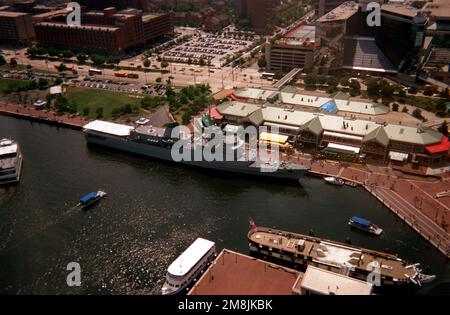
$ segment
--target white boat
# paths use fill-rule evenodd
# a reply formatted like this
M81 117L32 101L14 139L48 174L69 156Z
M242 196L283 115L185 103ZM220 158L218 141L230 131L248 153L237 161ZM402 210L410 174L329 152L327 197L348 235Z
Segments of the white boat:
M211 241L201 238L199 238L187 248L168 268L166 276L166 280L162 288L162 295L172 295L182 293L186 293L192 284L197 281L200 276L214 259L216 255L215 243Z
M333 176L329 177L325 177L324 179L326 182L334 185L343 186L345 183L341 178Z
M10 184L19 182L20 178L22 165L23 161L23 157L19 145L11 139L0 139L0 185Z

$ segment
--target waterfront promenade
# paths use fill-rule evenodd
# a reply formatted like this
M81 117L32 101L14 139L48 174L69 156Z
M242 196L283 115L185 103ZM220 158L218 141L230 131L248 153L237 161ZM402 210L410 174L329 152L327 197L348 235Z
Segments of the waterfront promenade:
M89 121L82 117L74 115L65 114L58 114L54 112L46 110L38 110L29 106L26 107L18 105L0 102L0 114L33 120L41 121L49 123L63 126L76 129L80 129Z
M355 165L327 160L317 160L313 161L310 155L299 154L286 158L289 160L296 161L310 167L310 174L320 176L338 176L348 181L352 181L359 184L429 242L450 259L450 196L435 198L435 194L449 189L450 183L447 177L443 176L439 178L421 177L407 175L389 168L370 165Z

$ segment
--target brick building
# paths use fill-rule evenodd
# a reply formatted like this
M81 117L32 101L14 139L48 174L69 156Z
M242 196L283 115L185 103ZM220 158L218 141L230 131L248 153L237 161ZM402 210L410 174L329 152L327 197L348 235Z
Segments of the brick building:
M33 28L31 15L27 13L16 12L0 11L0 39L3 41L18 43L23 43L21 44L30 43L35 37L35 33Z
M274 71L288 72L294 68L303 68L307 70L311 69L313 66L319 51L320 41L316 27L311 25L300 25L300 26L292 30L281 39L271 44L266 44L266 56L267 68Z
M68 26L64 23L60 22L44 22L35 24L37 42L49 45L76 48L101 49L105 50L118 54L123 54L128 50L142 46L146 43L159 37L173 33L173 28L172 19L170 14L163 14L143 15L141 10L129 9L118 11L115 7L106 8L102 11L92 11L83 13L81 19L82 26Z

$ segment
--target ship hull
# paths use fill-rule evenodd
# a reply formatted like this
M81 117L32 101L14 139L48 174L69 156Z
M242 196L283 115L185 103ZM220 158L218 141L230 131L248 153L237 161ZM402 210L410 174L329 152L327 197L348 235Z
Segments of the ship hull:
M253 166L247 161L183 161L177 162L173 160L170 147L166 147L141 143L122 138L103 137L87 134L86 137L88 143L102 146L122 151L129 152L139 155L151 158L175 163L192 167L223 172L270 178L273 178L285 180L299 180L308 171L306 168L302 169L285 169L281 168L274 171L262 171L260 167Z

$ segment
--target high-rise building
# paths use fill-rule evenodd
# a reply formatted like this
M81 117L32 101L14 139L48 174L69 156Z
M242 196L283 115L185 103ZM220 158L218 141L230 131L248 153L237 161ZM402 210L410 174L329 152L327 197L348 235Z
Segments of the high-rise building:
M35 37L35 33L33 28L31 15L27 13L16 12L0 11L0 39L3 41L18 43L23 43L21 44L30 43Z
M284 37L271 44L266 44L266 48L265 52L266 56L267 68L273 71L278 71L287 72L295 68L304 68L306 71L312 68L316 59L320 45L320 40L316 26L308 25L301 25L288 33Z
M320 17L327 13L331 11L343 3L347 1L348 0L317 0L314 7L316 16Z
M376 37L376 43L387 56L395 66L400 66L409 57L413 56L423 45L426 24L427 18L420 10L413 7L399 4L383 4L381 7L381 25L378 29Z
M269 25L273 22L271 20L273 17L274 11L274 6L277 1L275 0L235 0L235 9L237 13L240 17L248 20L252 29L259 33L264 33Z

